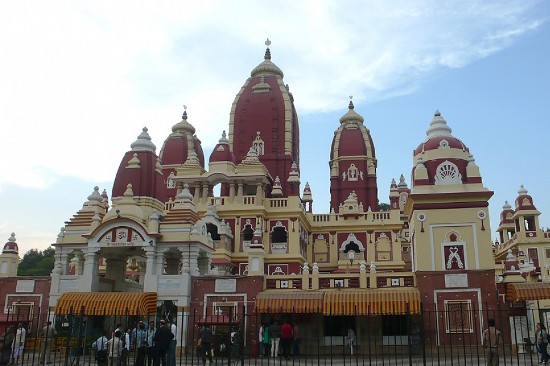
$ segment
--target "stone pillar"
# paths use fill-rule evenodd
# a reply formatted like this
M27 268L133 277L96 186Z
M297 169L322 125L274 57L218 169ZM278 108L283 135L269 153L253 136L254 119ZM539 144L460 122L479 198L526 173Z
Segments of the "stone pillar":
M229 202L231 203L235 202L235 182L230 182L229 185Z
M118 255L112 255L106 258L106 273L105 278L113 280L115 283L114 287L114 291L124 291L124 281L126 273L126 267L127 263L126 258Z
M302 272L302 290L308 290L309 288L309 267L307 263L304 263L303 269Z
M237 202L240 203L241 203L243 195L243 183L241 182L238 183L237 196Z
M143 288L144 292L156 292L158 287L158 277L156 273L155 258L155 247L147 247L143 249L145 249L146 259L146 264L144 278L144 286Z
M205 204L207 203L208 197L208 184L204 183L203 182L202 189L202 203Z
M146 268L146 263L143 261L138 261L138 266L139 280L139 284L143 286L144 284L145 278L144 280Z
M369 279L370 285L369 287L372 288L377 288L376 266L373 260L370 265Z
M156 267L156 275L160 276L164 274L164 263L165 255L164 251L162 252L157 253L156 258L155 269Z
M95 292L99 290L99 256L96 251L96 248L88 248L88 252L84 256L85 261L84 262L83 275L80 282L81 287L86 289L86 291ZM81 265L78 266L81 267Z
M190 270L190 274L193 276L198 276L200 275L199 264L198 265L199 252L197 248L190 248L189 258L190 262L189 264Z
M312 280L312 285L311 289L314 290L318 290L319 288L319 268L317 263L315 262L313 263Z
M200 194L200 187L197 183L197 185L194 185L194 191L193 202L196 206L199 202Z
M365 261L361 261L360 266L360 279L359 277L360 283L360 288L362 288L366 289L368 286L367 276L366 269L366 263Z
M62 275L67 275L68 273L68 253L62 251L60 263L61 261L61 267Z
M257 182L256 185L256 198L255 196L256 201L256 205L263 205L263 185L261 182Z

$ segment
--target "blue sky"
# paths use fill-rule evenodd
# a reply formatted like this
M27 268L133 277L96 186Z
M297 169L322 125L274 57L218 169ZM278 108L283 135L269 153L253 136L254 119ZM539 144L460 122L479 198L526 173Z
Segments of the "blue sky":
M329 1L277 2L249 1L225 2L207 1L119 2L104 1L7 2L0 3L0 43L3 49L0 61L0 118L4 139L0 152L0 240L6 241L14 231L22 254L32 248L44 249L54 241L61 225L79 210L95 185L110 192L118 163L145 125L159 151L173 124L179 121L184 103L207 156L227 127L232 100L252 70L263 58L265 37L271 38L272 61L282 69L295 99L301 127L301 178L312 186L315 213L329 212L329 157L331 140L341 115L346 112L350 94L372 135L378 160L379 200L387 203L391 179L403 173L409 186L413 149L422 142L435 110L440 110L456 136L467 145L479 165L485 186L496 192L490 202L491 230L496 230L499 214L505 199L512 204L522 183L528 190L541 214L540 226L550 227L550 202L545 188L550 176L547 166L550 87L550 1L402 1Z

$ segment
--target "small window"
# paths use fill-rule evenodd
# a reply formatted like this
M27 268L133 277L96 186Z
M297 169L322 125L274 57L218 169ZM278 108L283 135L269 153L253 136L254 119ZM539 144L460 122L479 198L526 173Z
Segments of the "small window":
M286 243L288 234L287 236L286 228L283 226L275 226L272 231L271 238L271 242L274 243Z

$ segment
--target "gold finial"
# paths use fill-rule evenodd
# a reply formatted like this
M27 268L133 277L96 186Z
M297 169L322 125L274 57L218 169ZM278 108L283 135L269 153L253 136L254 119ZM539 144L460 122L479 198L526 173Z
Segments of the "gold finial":
M188 109L187 108L187 106L185 105L183 105L184 110Z
M349 97L350 101L354 98L353 97L351 94Z
M271 42L268 37L266 41L265 40L265 44L269 49L270 44L271 46Z

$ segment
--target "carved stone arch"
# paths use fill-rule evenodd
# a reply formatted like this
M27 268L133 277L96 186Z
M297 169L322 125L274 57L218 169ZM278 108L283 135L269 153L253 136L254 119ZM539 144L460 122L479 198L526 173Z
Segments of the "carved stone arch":
M352 250L358 253L360 252L364 252L364 248L363 243L361 243L353 233L350 233L345 241L344 241L340 247L340 251L344 253L346 253L351 250Z
M271 228L271 243L287 243L288 241L288 232L287 228L283 225L281 221L277 221L275 225Z
M251 241L253 237L255 228L253 227L251 219L246 219L245 223L242 228L241 233L242 231L242 236L244 241Z
M110 247L141 246L150 246L154 241L148 234L146 230L142 225L130 220L122 221L118 220L114 223L108 223L104 225L100 225L92 234L88 241L88 247Z

